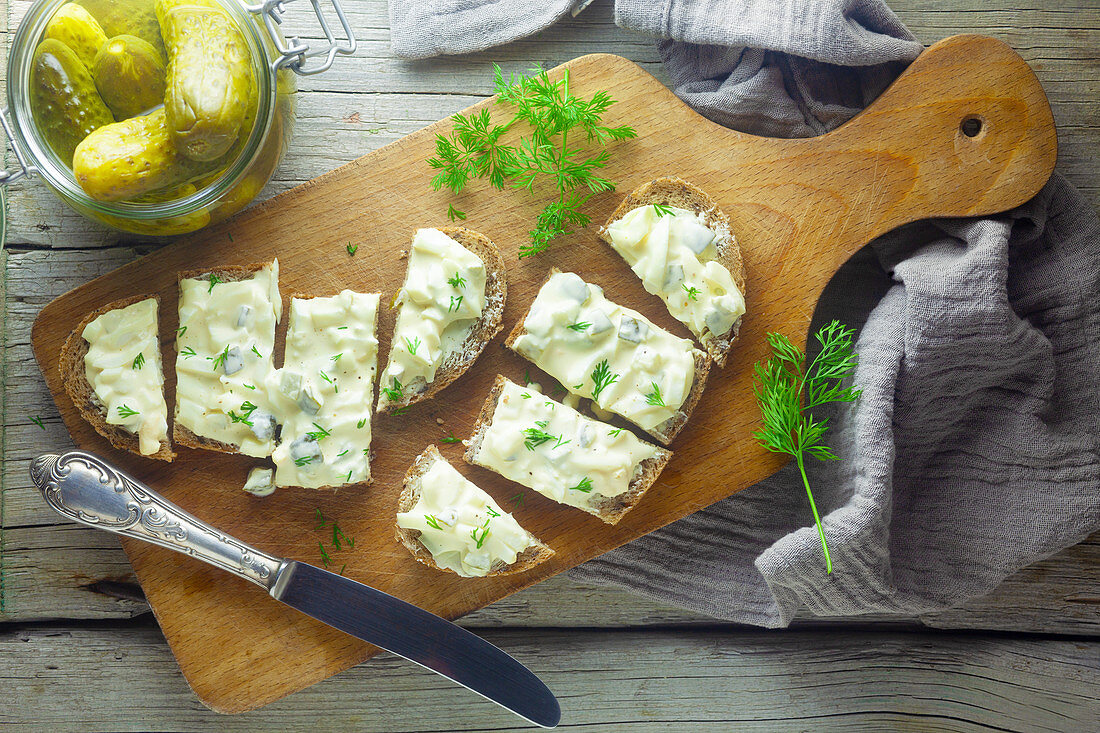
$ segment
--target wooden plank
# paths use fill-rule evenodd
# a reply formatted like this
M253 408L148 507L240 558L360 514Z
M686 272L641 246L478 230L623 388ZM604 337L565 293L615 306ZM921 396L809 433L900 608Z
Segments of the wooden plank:
M562 729L584 728L657 732L688 725L692 731L801 731L826 728L859 731L910 729L952 731L996 730L1025 732L1091 730L1100 716L1100 642L1038 640L952 634L925 636L900 633L775 633L752 631L678 630L643 633L588 631L488 631L483 634L536 671L559 697L563 710ZM156 731L344 731L494 731L531 730L511 714L403 660L385 655L256 712L224 718L204 709L188 689L155 625L131 623L91 627L0 627L0 686L0 721L60 732L102 729Z
M70 524L6 529L7 611L0 621L42 621L128 618L149 611L130 565L114 536ZM1100 637L1100 599L1096 592L1096 576L1100 561L1100 532L1080 544L1012 575L992 593L951 610L919 617L886 615L818 619L803 612L796 617L794 628L841 628L873 623L964 630L995 630ZM460 624L471 627L556 627L599 628L716 625L716 620L615 588L579 583L562 574L463 617Z
M754 441L752 364L766 356L765 331L780 330L801 342L819 293L840 263L874 236L914 219L998 212L1026 201L1044 184L1054 166L1054 129L1046 99L1028 66L1003 43L977 36L959 36L932 46L862 115L830 134L804 140L756 138L718 128L692 112L639 67L615 56L587 56L570 63L570 91L583 97L605 88L621 101L607 112L607 124L634 124L640 134L607 164L606 176L633 185L659 171L674 171L707 189L727 212L743 246L751 307L729 365L709 380L708 394L676 444L676 454L646 499L615 527L577 520L574 511L535 500L516 510L523 524L555 549L554 558L526 573L471 582L415 565L393 542L392 515L402 476L442 418L459 435L466 435L496 372L519 377L525 364L503 351L489 347L459 389L451 389L397 419L376 419L372 445L374 485L327 492L279 492L277 513L239 491L248 463L233 456L183 451L173 464L157 466L108 452L139 478L170 485L172 499L243 541L262 544L279 556L317 560L316 506L338 521L359 544L345 558L347 574L447 617L463 615L727 496L773 473L783 462ZM408 225L438 222L446 197L426 190L409 162L423 161L434 149L434 131L451 128L447 120L314 181L221 227L207 229L51 302L35 321L32 347L77 445L102 452L107 444L79 417L53 368L61 344L85 313L123 296L157 291L165 305L160 334L170 363L177 272L279 258L283 289L305 293L394 287L402 279ZM144 543L123 543L189 681L207 703L226 711L247 710L360 661L373 651L315 622L297 640L302 651L291 675L282 658L285 640L275 633L257 647L236 632L249 621L282 630L298 620L259 593L246 593L210 568L182 567L172 553ZM471 225L487 231L499 244L509 269L508 323L518 320L552 264L596 278L614 301L643 310L664 328L683 329L653 305L625 264L607 249L575 235L538 262L519 262L516 253L535 206L523 191L499 193L479 186L461 198ZM515 486L482 470L474 478L499 500L515 494ZM588 208L597 221L606 217L618 197L596 196ZM986 121L979 136L964 137L959 122L974 114ZM403 206L372 209L371 192L382 191ZM384 350L393 318L389 311L380 314L380 341ZM362 244L353 261L342 251L345 240Z
M349 2L349 17L364 41L355 57L341 60L328 73L303 80L301 85L298 136L276 178L276 184L264 192L263 199L391 141L361 127L389 132L420 127L469 105L469 97L491 92L490 62L499 62L508 70L521 71L535 61L551 67L580 54L599 51L626 56L666 82L653 39L614 26L612 2L596 3L575 19L564 20L536 36L479 54L409 63L389 55L387 6L381 2ZM1018 8L1006 0L946 8L930 0L896 0L890 6L925 44L959 32L990 34L1009 43L1032 65L1050 97L1060 134L1059 169L1100 206L1100 166L1096 165L1100 139L1100 70L1093 61L1100 39L1095 4L1086 1L1048 7ZM119 236L63 208L43 186L24 183L11 188L9 242L32 242L54 246L96 246L115 242ZM12 4L12 28L30 4L25 0ZM403 110L429 104L433 112L414 117ZM344 121L358 113L363 121L350 134ZM324 142L318 146L308 141L315 137Z

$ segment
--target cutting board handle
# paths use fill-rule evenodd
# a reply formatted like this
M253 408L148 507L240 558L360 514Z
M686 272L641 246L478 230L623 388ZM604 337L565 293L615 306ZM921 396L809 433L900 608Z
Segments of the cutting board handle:
M1057 154L1056 132L1050 106L1037 78L1022 58L1008 46L994 38L960 34L932 45L867 109L842 126L820 137L782 141L732 134L727 169L741 180L731 216L746 242L774 241L773 254L762 266L783 268L802 261L820 290L836 269L864 244L899 225L925 218L985 215L1004 211L1031 199L1051 176ZM815 177L799 179L799 171L814 171Z

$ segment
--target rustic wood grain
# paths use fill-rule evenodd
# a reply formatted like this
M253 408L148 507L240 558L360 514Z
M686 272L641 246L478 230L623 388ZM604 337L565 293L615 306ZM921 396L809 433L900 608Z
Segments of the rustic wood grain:
M785 732L831 730L1009 731L1022 733L1093 730L1100 715L1100 641L1022 639L952 634L934 635L850 631L830 634L702 629L652 632L547 631L534 638L524 631L490 631L483 634L536 671L563 702L562 730L663 732L668 730ZM39 628L0 627L0 653L6 662L0 669L0 721L24 718L26 700L49 700L34 711L37 726L54 731L357 731L368 732L529 731L516 717L400 659L386 654L260 711L227 718L203 709L188 691L154 625L130 624Z
M70 442L29 354L29 321L48 299L126 261L112 245L118 236L69 212L42 186L25 183L9 193L7 247L27 278L8 289L9 327L25 334L6 341L5 361L10 361L2 487L8 516L0 520L21 556L13 565L20 582L11 618L126 617L138 607L79 587L88 580L75 577L84 566L97 569L94 580L109 580L128 563L114 538L73 526L45 527L55 521L26 480L26 457L43 446L62 447ZM187 690L159 633L118 631L107 648L91 634L54 625L35 630L55 641L32 654L32 643L17 640L3 647L3 670L23 659L41 663L24 669L17 709L1 708L0 722L25 730L46 727L36 721L47 717L58 730L87 730L84 719L102 721L100 729L151 730L385 728L395 720L420 729L430 717L410 719L408 706L434 711L464 706L465 698L425 677L420 684L387 687L388 706L373 697L377 664L398 663L387 658L371 662L254 714L227 719L207 713ZM367 37L354 67L341 66L300 84L298 136L264 199L464 107L489 92L489 61L500 61L507 71L521 71L535 60L551 67L583 52L602 51L627 56L665 81L653 39L616 28L610 0L598 0L576 19L566 19L530 39L472 56L406 63L388 57L386 4L380 0L346 1L360 32ZM958 32L986 33L1006 41L1026 59L1044 85L1060 131L1058 169L1096 205L1100 205L1100 11L1093 0L1041 0L1024 7L1008 0L890 0L891 8L926 44ZM1011 577L991 595L931 618L953 628L999 628L1071 634L1096 627L1100 584L1100 535ZM929 719L900 712L877 716L862 711L857 683L877 673L854 664L849 676L854 696L819 702L781 689L746 700L741 694L720 698L717 713L730 723L711 723L698 729L804 730L809 728L985 730L1001 726L997 718L987 727L960 720ZM535 645L556 632L537 629L588 617L622 625L690 621L691 615L614 589L579 586L561 575L470 615L487 623L530 625L523 633ZM709 661L699 658L696 669L674 678L660 709L663 722L621 726L633 730L695 729L700 703L690 694ZM665 685L667 652L659 643L651 649L648 632L638 634L629 651L630 683L643 692L649 683ZM84 660L90 647L110 658L116 686L104 686L91 661L60 672L46 669L71 653ZM887 683L874 688L884 710L898 710L911 696L908 688ZM577 685L563 708L582 710L603 686ZM766 671L773 655L746 656L738 674L751 677ZM819 633L799 635L792 657L833 637ZM744 708L769 707L775 720L743 725ZM931 663L927 656L900 654L897 663L911 668ZM846 637L851 659L859 660L862 648L858 640ZM131 679L140 685L143 708L136 712ZM48 434L29 424L29 416L43 416ZM833 713L831 718L814 719L822 705ZM42 543L18 535L47 533ZM1091 726L1067 723L1062 729L1088 730ZM468 728L482 728L474 711ZM678 660L696 662L689 649ZM1041 637L1039 646L1063 644ZM100 269L91 264L101 256L107 261ZM52 569L39 577L34 568ZM1097 653L1085 645L1078 653ZM117 710L128 716L116 723Z
M751 364L765 357L764 331L780 330L802 342L816 298L836 268L869 239L914 219L994 213L1026 201L1046 182L1056 158L1053 121L1042 90L1026 64L1003 43L977 36L959 36L930 47L867 111L832 133L803 141L756 138L721 128L691 112L654 78L619 56L587 56L570 63L572 92L583 96L605 88L620 101L608 115L607 124L634 124L640 137L620 145L606 173L630 187L658 174L677 173L707 189L729 214L745 255L750 307L738 349L675 446L677 454L644 502L616 527L594 527L568 510L533 499L516 511L522 522L557 551L550 561L523 575L469 582L415 565L392 540L394 502L402 474L441 420L464 436L495 373L522 374L521 361L491 346L476 368L432 402L412 407L408 415L375 419L373 487L347 487L335 495L282 491L275 506L239 492L249 463L237 457L186 451L172 465L154 468L128 456L122 463L195 514L268 551L302 560L316 560L315 506L341 523L360 545L344 559L348 575L450 618L462 615L725 497L771 474L782 462L755 443ZM106 442L83 422L63 392L56 366L59 347L85 312L130 294L157 291L167 305L175 298L175 273L280 257L284 292L327 294L345 287L389 293L400 283L409 226L438 224L447 196L425 190L420 170L444 121L263 204L227 224L193 235L59 298L41 311L31 335L35 354L77 445L110 456ZM372 653L369 647L270 601L259 592L145 543L124 541L141 583L189 682L206 704L228 713L254 708L356 663ZM469 223L501 244L509 265L511 298L505 321L514 322L534 295L550 263L601 283L612 299L650 313L659 324L681 331L665 313L658 313L625 264L585 233L573 235L539 261L516 261L515 254L538 205L522 192L497 193L482 187L462 196ZM502 502L516 490L501 478L474 471L475 479ZM161 335L167 364L172 362L173 309L165 307ZM256 622L275 632L254 644L236 630ZM605 194L590 209L598 222L617 199ZM973 116L984 123L976 136L963 135L960 124ZM379 319L384 349L393 319L387 312ZM355 258L342 251L345 241L360 244Z

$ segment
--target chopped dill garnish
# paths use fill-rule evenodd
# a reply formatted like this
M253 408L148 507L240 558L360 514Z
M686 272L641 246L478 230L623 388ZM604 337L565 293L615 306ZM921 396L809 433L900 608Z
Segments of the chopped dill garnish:
M126 418L141 414L137 411L124 404L118 407L118 413L121 417Z
M319 441L331 435L330 431L321 426L317 423L313 421L312 425L318 430L307 432L305 435L315 441Z
M592 491L593 487L591 479L586 475L577 485L569 488L569 490L573 490L585 493L589 493Z
M647 404L653 406L660 406L662 407L666 406L658 384L655 381L651 383L652 388L651 392L645 395Z
M358 249L358 245L354 245L349 242L346 246L346 250L349 256L354 256Z
M417 350L421 344L421 340L419 337L415 337L411 342L408 337L404 337L403 339L406 345L409 355L415 355Z
M658 217L660 218L667 215L673 215L674 213L671 207L667 205L663 204L653 204L653 207Z
M44 431L46 430L43 419L40 416L36 415L31 417L30 416L30 421Z
M596 366L591 375L593 382L593 390L592 388L593 401L598 400L600 394L609 386L618 380L619 376L610 372L608 361L605 359Z
M431 527L438 530L442 530L442 527L434 515L427 514L424 515L426 523Z
M440 443L449 444L459 443L460 439L454 435L452 430L449 435L440 439Z
M223 367L228 357L228 353L229 345L227 344L221 353L216 357L212 358L213 364L213 371L217 371L219 367Z
M685 284L680 285L686 293L689 300L696 301L698 300L698 296L701 291L693 286L689 287Z
M143 353L139 352L132 362L132 369L137 370L141 370L145 363L145 358Z
M402 399L403 395L403 388L398 379L394 376L392 386L388 388L384 386L380 387L390 402Z
M587 330L591 326L591 322L576 322L565 327L576 332L581 332Z
M447 281L451 286L457 289L464 289L466 285L466 280L460 276L460 273L456 271L455 275Z

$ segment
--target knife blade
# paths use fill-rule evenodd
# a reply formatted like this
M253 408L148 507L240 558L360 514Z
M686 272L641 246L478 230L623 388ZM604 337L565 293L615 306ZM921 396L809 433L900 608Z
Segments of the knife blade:
M32 461L31 478L50 507L75 522L183 552L263 587L273 598L333 627L418 664L477 693L540 727L554 728L560 720L560 707L554 695L534 673L502 650L470 632L438 616L377 589L308 564L268 554L226 534L186 512L138 480L96 456L79 450L60 454L43 454Z

